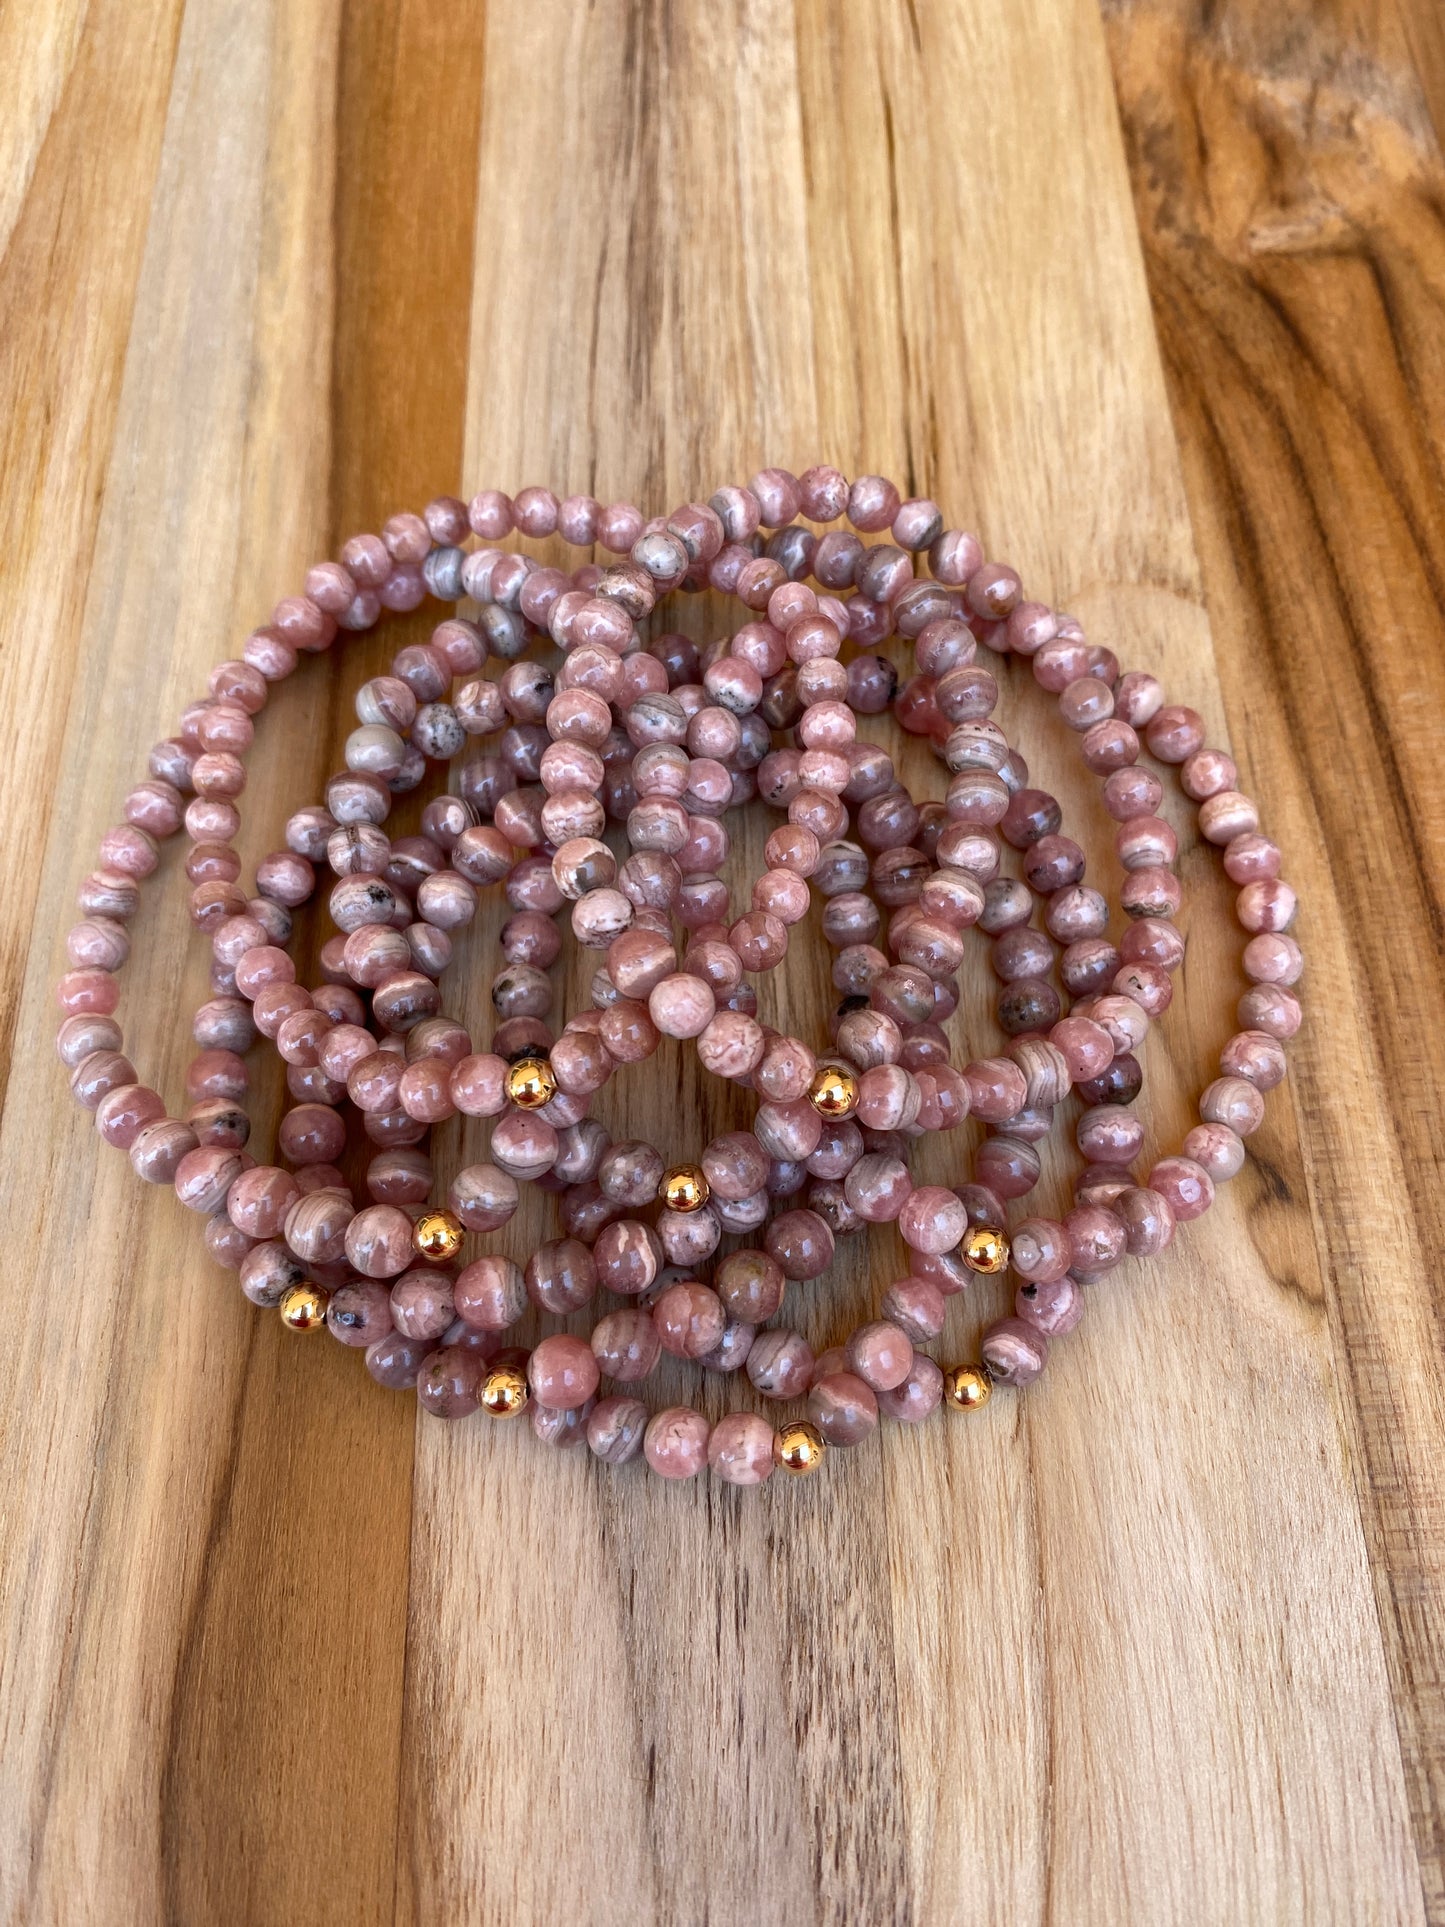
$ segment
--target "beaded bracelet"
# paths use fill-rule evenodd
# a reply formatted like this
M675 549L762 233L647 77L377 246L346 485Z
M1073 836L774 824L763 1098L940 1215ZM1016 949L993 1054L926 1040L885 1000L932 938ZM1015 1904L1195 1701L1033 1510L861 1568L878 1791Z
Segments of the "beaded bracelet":
M1258 1084L1273 1079L1276 1066L1275 1055L1266 1047L1275 1033L1288 1034L1298 1023L1298 1006L1283 985L1294 981L1298 974L1298 954L1288 939L1278 939L1262 945L1258 936L1246 963L1257 983L1257 990L1248 994L1241 1007L1241 1021L1251 1024L1259 1034L1253 1041L1234 1039L1226 1051L1226 1078L1220 1082L1238 1085L1241 1081L1249 1091L1254 1091ZM451 587L449 579L463 575L475 560L472 556L465 563L458 561L456 553L444 554L439 561L436 552L429 552L425 558L426 576L422 576L420 556L414 553L401 557L388 549L392 564L383 575L381 560L376 551L386 547L374 539L350 547L349 559L365 565L366 572L376 578L358 587L358 577L352 577L353 596L336 613L345 619L345 626L363 627L365 618L373 619L390 594L393 606L413 606L420 597L419 585L425 581ZM1252 874L1241 895L1240 914L1247 927L1255 926L1268 934L1271 926L1281 926L1292 912L1292 893L1277 882L1277 853L1271 854L1272 847L1248 849L1238 841L1242 837L1247 842L1254 836L1253 827L1238 827L1248 822L1253 808L1239 799L1231 797L1211 812L1211 826L1205 826L1207 836L1212 825L1215 833L1211 840L1226 841L1224 832L1227 828L1230 847L1226 855L1227 865L1232 859L1241 869L1248 863L1256 863L1261 867ZM1037 640L1040 629L1045 628L1052 619L1035 611L1030 612L1026 621L1020 621L1016 587L1000 589L1001 571L988 572L978 563L964 577L971 603L983 605L974 609L982 631L978 639L994 647L1001 634L1021 653L1035 653L1037 674L1045 666L1048 675L1056 676L1071 668L1081 672L1091 666L1085 653L1084 660L1065 660L1061 666L1058 651L1048 654L1055 637ZM1206 1123L1186 1143L1186 1153L1192 1149L1205 1155L1216 1165L1218 1176L1233 1174L1226 1167L1235 1163L1236 1153L1229 1140L1239 1135L1231 1129L1232 1122L1252 1127L1254 1104L1238 1090L1223 1091L1213 1085L1205 1100ZM154 866L154 853L147 838L139 842L122 831L111 835L102 856L111 859L112 872L119 868L119 882L114 874L101 883L82 894L82 907L88 910L93 908L103 915L109 910L120 910L122 918L134 908L129 881ZM283 673L294 664L294 647L286 633L288 625L300 637L304 633L303 647L323 646L330 636L322 637L325 625L317 622L317 612L327 613L313 596L311 608L297 611L284 605L270 635L263 637L253 650ZM240 791L233 766L225 765L219 768L207 767L203 772L203 781L195 785L201 793L197 800L208 814L204 823L198 814L197 827L222 830L224 812L212 808L218 797L224 800ZM744 585L755 596L771 583L768 593L780 586L773 573L782 569L775 559L748 555L745 560L735 556L726 561L726 570L735 570L731 586ZM1202 792L1198 798L1207 805L1229 790L1233 775L1226 767L1228 759L1219 759L1210 764L1199 763L1185 778L1187 791L1192 783ZM1079 715L1087 714L1086 702L1100 709L1110 693L1108 681L1080 673L1068 674L1058 687L1069 696ZM98 984L77 982L75 972L65 986L65 998L75 1009L102 1012L110 993ZM1149 737L1150 747L1158 753L1167 749L1162 734L1165 729L1174 728L1175 736L1168 739L1167 750L1174 750L1180 734L1186 742L1194 727L1194 720L1186 714L1177 718L1154 718L1161 726L1157 732L1151 722ZM190 724L201 752L196 762L203 762L206 756L223 757L237 755L233 747L217 749L210 746L216 739L215 724L219 722L224 727L233 726L230 718L212 719L208 725L191 717ZM1161 908L1167 913L1174 906L1169 900L1169 888L1156 877L1148 878L1136 889L1135 905L1152 909ZM233 910L235 904L226 895L229 885L217 876L209 876L197 884L197 898L209 891L209 896L192 906L204 915L218 902ZM129 1100L129 1104L119 1103L112 1105L101 1128L122 1136L129 1128L128 1119L133 1119L135 1100ZM781 493L786 497L790 478L779 484L775 472L759 479L759 488L751 492L752 499L761 503ZM113 1050L119 1043L118 1031L112 1043L107 1034L93 1027L83 1036L72 1031L67 1047L71 1051L77 1051L82 1043L104 1046L108 1041ZM945 539L941 534L935 541L935 549L943 545L942 556L935 556L935 574L947 573L950 540L955 558L966 546L968 538ZM415 529L410 526L417 518L398 518L398 524L408 524L398 532L397 525L388 525L395 550L400 543L417 547ZM718 498L732 515L740 507L744 521L750 512L747 499L749 491L738 491ZM420 771L414 767L419 758L408 756L406 764L397 772L398 780L392 787L407 787L419 779ZM449 546L455 551L455 539L458 533L456 510L459 505L449 505L436 518L448 524L442 532L453 539ZM324 589L338 600L346 585L333 576L326 576L325 568L312 574L325 578L310 586ZM1120 1013L1096 1011L1095 1015L1112 1016L1126 1041L1134 1041L1135 1020ZM106 1079L106 1072L92 1067L90 1075L80 1080L87 1094L93 1093ZM905 590L889 606L889 614L896 614L912 595L915 604L922 599L912 593L926 585L916 584ZM499 531L485 525L485 518L496 507L493 501L483 504L482 517L478 521L479 531L494 537ZM884 618L865 613L865 621L855 625L850 619L850 628L855 634L866 633L865 622L872 621L881 632ZM106 959L114 959L119 948L110 932L100 932L108 942L100 947ZM261 916L262 922L277 923L273 899L263 897L259 902L268 906ZM887 499L887 488L880 484L876 490L871 484L855 484L855 491L881 493ZM1090 733L1111 719L1105 714L1089 716ZM1152 699L1146 691L1139 699L1134 720L1144 720L1141 709ZM621 523L632 529L632 517L620 517L612 520L614 530ZM1253 1070L1256 1078L1253 1084L1247 1074L1242 1080L1234 1074L1240 1069ZM486 564L494 578L502 566L501 561L493 560ZM78 961L88 963L95 960L91 951L81 944L83 955ZM921 710L926 708L929 692L919 692L917 707ZM578 595L579 591L559 590L556 598L559 604L569 594ZM1098 684L1104 693L1076 686L1090 682ZM594 610L587 620L610 620L615 610L598 619ZM816 546L820 553L833 538L826 536ZM1165 753L1165 760L1181 761L1181 756ZM174 1149L175 1133L167 1132L167 1141ZM1009 1376L1008 1363L1005 1359L1000 1376ZM1063 653L1067 659L1069 638L1063 638ZM587 517L583 515L573 526L585 526ZM1100 1188L1096 1180L1088 1195L1093 1196ZM203 725L211 741L206 741L200 733ZM941 558L946 566L941 572L936 564ZM1127 755L1121 758L1120 768L1129 762ZM1083 1254L1089 1258L1096 1255L1091 1248ZM1211 1117L1211 1111L1225 1113L1222 1117ZM1139 1234L1147 1238L1156 1234L1147 1231ZM1018 1380L1023 1374L1015 1369L1013 1376ZM1131 680L1124 677L1121 692ZM1117 1196L1121 1198L1131 1193L1121 1190ZM772 568L754 566L772 562ZM291 663L286 662L287 648L291 654ZM988 1357L988 1342L986 1338L984 1355ZM1134 702L1134 691L1129 691L1130 702ZM793 536L803 535L802 531L791 531ZM827 566L835 566L831 554ZM1258 1041L1259 1035L1265 1038L1265 1045ZM1082 1209L1098 1208L1086 1204ZM1114 713L1120 713L1117 701ZM251 907L260 907L254 899ZM649 1454L650 1458L667 1454ZM137 800L137 810L144 806ZM137 1131L137 1139L145 1133ZM393 584L393 575L400 579ZM794 541L793 549L801 546ZM1242 1146L1237 1155L1242 1158Z
M1052 1314L1049 1329L1056 1331L1062 1328L1062 1324L1065 1313L1065 1304L1059 1294L1054 1294L1055 1300L1052 1310ZM718 1310L718 1301L713 1294L706 1292L704 1288L693 1286L687 1288L696 1297L700 1297L710 1301L714 1311ZM427 1296L429 1303L434 1303L436 1294L434 1289L429 1289L424 1281L419 1288ZM675 1299L686 1295L683 1287L673 1287L672 1295ZM708 1349L705 1343L700 1343L687 1349L699 1352L704 1352ZM571 1309L571 1304L556 1304L550 1306L551 1309L558 1310ZM403 1281L402 1286L393 1289L404 1289L412 1283L410 1275ZM1026 1291L1037 1294L1038 1286L1031 1284L1024 1287ZM892 1212L875 1214L880 1216L887 1215L896 1215L897 1207L896 1202ZM413 1332L408 1335L417 1336L426 1336L432 1334L417 1332ZM891 1162L888 1160L873 1159L874 1164ZM368 699L365 690L361 699L364 704ZM733 1363L741 1362L741 1358L736 1358L728 1362ZM949 1194L943 1193L942 1198L947 1199ZM632 1227L632 1229L640 1231L641 1227ZM540 1302L548 1303L544 1296ZM668 1347L672 1349L683 1349L680 1347ZM509 678L513 672L509 670L508 674ZM952 1205L952 1200L948 1199L949 1204ZM943 1242L952 1242L952 1240L946 1240ZM740 1224L737 1228L744 1228ZM874 1336L883 1336L879 1333ZM368 685L368 690L373 686ZM1073 879L1077 882L1077 876ZM895 844L898 839L894 838ZM277 1176L282 1175L277 1172ZM403 1241L403 1251L405 1246ZM906 1173L904 1173L905 1178L906 1182ZM896 1160L890 1161L896 1163Z

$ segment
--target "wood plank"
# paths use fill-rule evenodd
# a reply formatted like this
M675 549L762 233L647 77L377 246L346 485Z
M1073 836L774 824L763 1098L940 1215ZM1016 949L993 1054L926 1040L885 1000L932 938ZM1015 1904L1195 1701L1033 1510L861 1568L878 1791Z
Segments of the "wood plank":
M985 1426L886 1439L822 1488L737 1495L653 1490L526 1454L476 1428L419 1435L415 1606L411 1623L411 1916L488 1919L583 1908L592 1917L941 1918L1059 1912L1067 1918L1416 1918L1420 1896L1375 1611L1329 1372L1329 1331L1289 1115L1265 1140L1267 1168L1155 1274L1109 1289L1045 1398L992 1412ZM1040 582L1222 724L1223 714L1096 19L1084 8L1037 6L1002 31L984 8L800 10L796 26L762 8L717 16L720 36L770 46L764 68L803 108L768 112L766 150L752 139L757 95L705 87L719 60L710 25L655 33L641 62L618 13L551 21L489 43L482 174L531 142L523 73L551 71L585 106L500 220L520 275L500 291L480 271L469 473L510 488L541 475L641 496L772 459L827 457L888 466L966 508ZM1222 1036L1217 986L1235 974L1204 913L1223 897L1200 861L1189 995L1149 1064L1169 1124ZM689 195L699 155L729 187L699 228ZM885 1282L891 1258L879 1238L850 1282L857 1303ZM707 250L708 325L690 327L680 296ZM988 109L955 134L954 106L988 73ZM718 1126L685 1080L688 1141ZM754 337L759 316L805 346L788 356ZM1044 754L1045 776L1082 809L1079 780ZM522 243L555 233L567 279ZM482 1703L477 1721L455 1696L458 1656ZM536 1547L525 1592L506 1580L519 1549ZM608 1787L607 1827L586 1827L595 1785ZM592 314L593 357L561 355ZM515 1745L517 1705L536 1710L528 1748ZM752 280L770 258L789 265L781 285ZM691 391L710 399L701 427L679 400ZM505 1676L487 1666L500 1613Z
M21 499L28 466L45 480L29 549L12 542L34 582L4 656L8 673L33 672L37 652L18 643L46 626L56 640L39 667L74 692L67 731L42 732L7 773L19 795L58 796L46 859L23 873L61 886L23 976L20 1034L47 1037L64 905L151 741L309 559L416 492L418 470L460 470L456 371L466 338L473 169L454 164L475 123L479 60L456 52L443 8L401 4L347 9L253 9L196 0L147 100L139 58L156 40L120 18L94 17L35 166L6 277L18 324L9 335L7 504ZM3 1119L6 1206L49 1223L60 1253L46 1284L84 1347L55 1357L58 1329L24 1314L32 1280L12 1271L2 1287L32 1400L6 1417L6 1761L0 1881L7 1917L224 1919L377 1918L391 1902L410 1508L412 1416L398 1402L358 1400L355 1362L328 1346L299 1353L208 1264L172 1199L145 1194L67 1102L47 1046L21 1060ZM340 683L317 665L272 706L255 760L248 859L275 845L299 781L315 795L335 760ZM178 1086L187 1051L171 1014L204 994L205 960L187 940L183 880L170 875L136 946L127 1013L137 1061ZM58 229L47 227L88 176L111 77L134 143L110 146L114 169ZM376 279L380 260L428 301L407 333L386 304L334 298ZM56 544L81 560L93 528L94 568L55 569ZM94 341L55 330L58 313L87 314ZM273 1071L261 1092L260 1121L274 1120L280 1087ZM430 221L450 223L462 244L437 250ZM59 308L22 278L32 255ZM147 151L156 187L134 177Z
M0 1211L44 1231L42 1292L28 1264L0 1276L15 1388L0 1418L0 1911L8 1920L772 1920L1413 1921L1440 1912L1440 1369L1431 1270L1443 1231L1428 1122L1437 1096L1441 821L1439 152L1426 111L1433 27L1407 6L1311 14L1075 0L546 5L493 5L484 23L428 0L93 5L0 12L0 70L20 74L0 143L0 704L33 717L0 774L12 883L0 905ZM661 507L770 460L880 468L944 502L1129 660L1156 669L1236 747L1305 895L1311 1021L1247 1177L1167 1257L1092 1293L1089 1318L1030 1395L839 1455L812 1485L679 1490L542 1449L522 1426L422 1424L337 1347L290 1343L207 1264L173 1200L144 1193L68 1104L44 1040L73 887L151 740L313 554L442 488L543 481ZM1213 859L1191 850L1184 986L1148 1050L1148 1116L1170 1143L1224 1036L1238 976ZM336 762L355 687L401 639L396 627L299 676L267 713L251 772L250 858ZM178 1090L187 1053L173 1016L205 983L173 862L148 904L122 1005L137 1061ZM700 1145L748 1110L669 1054L604 1094L610 1128ZM898 1270L897 1241L876 1232L797 1303L810 1336L838 1337ZM1036 696L1011 677L1004 714L1094 854L1109 832ZM762 990L765 1013L811 1035L825 1021L828 962L816 934ZM448 1003L485 1035L495 912L460 945ZM983 946L969 953L958 1042L994 1036ZM946 1349L963 1354L1000 1295L983 1286L953 1311ZM554 1226L532 1198L505 1241L519 1252ZM737 612L701 598L678 623L710 637ZM478 1154L482 1133L441 1132L443 1170ZM757 869L765 823L738 837L737 875ZM959 1175L952 1142L923 1153L925 1177ZM658 1404L695 1388L678 1366L648 1387ZM274 1065L258 1078L258 1122L280 1104ZM937 766L904 744L906 770L937 793ZM591 964L574 959L560 1001L582 1001Z
M1445 1067L1438 1015L1445 975L1441 942L1445 809L1439 719L1445 696L1445 499L1442 495L1445 247L1439 216L1445 167L1409 52L1412 35L1391 8L1228 7L1205 20L1196 9L1141 4L1110 9L1109 37L1149 274L1234 727L1261 795L1310 865L1312 1023L1297 1090L1306 1129L1306 1177L1406 1762L1414 1823L1432 1918L1445 1918L1445 1566L1445 1408L1439 1374L1442 1217L1436 1120Z

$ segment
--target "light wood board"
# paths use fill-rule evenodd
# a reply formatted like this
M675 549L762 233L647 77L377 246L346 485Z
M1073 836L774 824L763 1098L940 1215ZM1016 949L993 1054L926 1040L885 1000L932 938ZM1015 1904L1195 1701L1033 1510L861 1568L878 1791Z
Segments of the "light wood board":
M1440 1334L1445 496L1442 492L1445 54L1432 8L1106 0L747 0L441 5L438 0L20 0L0 12L0 693L11 744L0 773L3 1320L11 1359L0 1427L0 1916L18 1922L1411 1922L1445 1919L1445 1393ZM1302 889L1308 1021L1245 1176L1166 1256L1103 1285L1031 1394L879 1439L802 1486L673 1488L540 1448L525 1427L421 1422L339 1346L291 1340L210 1264L174 1199L145 1192L70 1103L49 1043L73 890L152 741L313 557L436 491L544 482L662 508L773 463L823 460L930 493L1131 664L1156 670L1233 748ZM1232 1023L1238 955L1215 858L1191 846L1183 862L1191 952L1173 1010L1148 1041L1146 1103L1156 1143L1174 1145ZM259 856L337 764L355 689L397 646L399 625L299 674L267 710L251 766L246 855ZM206 971L171 864L140 918L121 1015L142 1072L176 1095ZM696 1145L740 1111L667 1052L604 1096L608 1126ZM1009 676L1003 714L1093 853L1108 824L1035 691ZM855 1246L799 1313L821 1339L875 1299L899 1258L882 1232ZM764 1011L817 1029L828 995L822 942L796 944ZM450 1008L482 1026L497 917L460 945ZM970 950L957 1036L992 1036L983 946ZM961 1353L999 1296L982 1286L952 1311L947 1348ZM450 1171L479 1144L447 1127L437 1158ZM551 1222L532 1202L512 1227L519 1252ZM733 614L699 603L679 623L704 637ZM956 1142L924 1154L929 1178L959 1175ZM273 1065L256 1080L263 1127L281 1103Z

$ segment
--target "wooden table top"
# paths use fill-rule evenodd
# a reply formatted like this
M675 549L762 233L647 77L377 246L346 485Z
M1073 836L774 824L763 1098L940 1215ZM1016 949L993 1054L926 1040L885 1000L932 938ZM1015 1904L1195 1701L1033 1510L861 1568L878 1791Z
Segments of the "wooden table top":
M7 857L0 921L7 1384L0 1442L0 1913L13 1922L1410 1922L1445 1919L1445 1383L1441 1365L1445 580L1445 21L1429 0L893 0L459 5L438 0L15 0L0 13L0 675L12 746L0 769ZM1030 1393L881 1437L806 1484L677 1488L541 1448L525 1425L423 1423L340 1346L295 1340L247 1305L169 1194L146 1192L71 1105L49 1044L73 890L152 742L312 558L436 492L543 481L661 507L772 462L878 469L939 500L1131 664L1156 670L1231 746L1301 889L1307 1023L1244 1174L1169 1254L1091 1292L1087 1319ZM1150 1127L1172 1145L1231 1025L1240 980L1218 863L1190 840L1183 859L1190 952L1174 1007L1146 1045ZM250 769L249 859L336 767L356 685L390 658L396 629L307 666L267 712ZM172 857L140 920L122 1010L137 1064L175 1098L206 970ZM667 1051L603 1100L608 1127L699 1147L733 1110ZM1009 675L1004 712L1094 852L1108 829L1031 688ZM831 1335L896 1273L898 1245L874 1232L800 1315ZM821 1026L827 977L818 938L764 989L764 1014ZM459 948L456 1010L483 1025L495 916ZM957 1034L986 1027L987 959L972 946ZM950 1312L961 1351L999 1297L983 1284ZM923 1156L928 1177L958 1176L958 1140ZM437 1155L452 1170L478 1143L447 1126ZM281 1098L272 1067L256 1084L267 1135ZM518 1251L552 1221L532 1205L513 1226ZM701 637L731 617L696 603L683 619ZM583 996L588 958L569 964L563 1006Z

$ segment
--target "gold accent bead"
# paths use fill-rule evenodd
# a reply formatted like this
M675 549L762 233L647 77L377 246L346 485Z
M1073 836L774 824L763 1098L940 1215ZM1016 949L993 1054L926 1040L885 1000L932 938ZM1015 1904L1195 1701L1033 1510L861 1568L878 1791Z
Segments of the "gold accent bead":
M961 1254L966 1264L976 1272L991 1275L1004 1271L1009 1262L1009 1247L1007 1239L1001 1231L989 1226L970 1227L962 1242Z
M824 1065L816 1073L810 1083L807 1095L814 1108L823 1116L832 1119L842 1119L851 1115L856 1108L858 1100L858 1080L853 1074L836 1065Z
M289 1288L279 1303L279 1313L282 1323L290 1330L303 1333L319 1329L325 1322L329 1295L308 1281Z
M775 1463L784 1470L796 1476L814 1473L821 1465L827 1449L825 1440L817 1427L807 1420L798 1420L778 1429L774 1434L773 1455Z
M555 1096L557 1088L555 1075L547 1058L539 1055L521 1058L510 1067L507 1076L507 1094L511 1101L520 1108L530 1110L542 1108Z
M465 1236L465 1228L456 1215L447 1210L435 1209L424 1212L416 1221L413 1232L413 1243L416 1251L424 1259L433 1263L444 1263L455 1257L461 1250Z
M950 1404L962 1411L978 1409L986 1403L991 1395L992 1385L987 1373L977 1367L961 1365L945 1370L943 1384L944 1395Z
M665 1172L662 1182L662 1197L667 1207L673 1211L685 1213L697 1210L707 1203L710 1195L710 1186L702 1167L695 1165L679 1165Z
M479 1401L482 1407L493 1417L506 1418L514 1416L523 1411L529 1401L529 1390L525 1374L517 1365L496 1366L487 1373L482 1383Z

